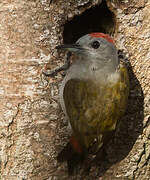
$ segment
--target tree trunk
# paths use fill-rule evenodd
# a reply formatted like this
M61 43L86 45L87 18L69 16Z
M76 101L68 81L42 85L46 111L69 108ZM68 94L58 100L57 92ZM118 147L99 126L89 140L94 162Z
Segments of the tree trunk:
M150 57L149 49L150 45L150 0L129 1L113 0L108 0L107 5L108 11L114 13L112 20L108 20L104 13L96 22L97 28L92 26L85 29L79 25L74 28L74 16L80 15L87 9L99 6L103 9L103 3L105 7L105 1L98 0L94 1L86 0L82 0L78 1L74 0L67 1L63 0L53 0L49 6L49 0L24 0L20 1L16 0L11 1L7 0L0 2L0 98L1 102L0 107L0 175L1 179L19 180L28 179L36 180L53 179L114 179L131 179L144 180L150 178L150 141ZM56 159L58 154L69 140L70 133L67 126L67 122L59 106L58 87L62 79L61 73L54 78L45 77L41 72L62 65L64 59L64 53L58 53L55 46L65 41L71 41L84 34L97 30L98 26L100 32L113 34L118 49L124 50L129 61L128 65L130 77L130 93L128 107L119 129L116 133L114 141L109 143L107 151L107 161L98 162L92 166L89 174L85 177L80 172L72 177L68 177L66 163L58 163ZM88 17L89 10L85 17ZM72 24L67 24L69 20ZM74 37L74 29L76 30Z

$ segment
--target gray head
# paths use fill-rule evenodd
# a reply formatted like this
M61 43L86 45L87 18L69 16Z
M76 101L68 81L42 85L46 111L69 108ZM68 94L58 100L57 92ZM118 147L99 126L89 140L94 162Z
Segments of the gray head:
M112 71L116 70L116 67L117 69L119 63L118 59L117 50L114 44L114 42L108 35L101 33L93 33L80 37L75 44L67 45L62 45L55 47L58 49L65 49L74 53L81 57L80 59L84 60L85 61L92 61L92 63L95 63L99 65L99 67L103 68L106 67Z

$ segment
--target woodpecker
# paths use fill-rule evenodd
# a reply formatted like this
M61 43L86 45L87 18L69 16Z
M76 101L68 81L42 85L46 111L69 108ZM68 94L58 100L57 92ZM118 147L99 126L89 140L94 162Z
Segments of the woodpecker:
M126 67L124 63L119 61L116 47L113 40L109 35L97 32L85 35L78 39L75 44L65 44L57 46L56 49L61 49L66 50L74 54L73 58L72 63L68 70L60 88L60 101L62 109L68 118L72 129L72 135L70 143L71 143L73 149L78 153L91 153L95 154L108 142L112 134L115 130L120 119L123 115L125 111L127 105L127 101L129 92L129 83L128 72Z

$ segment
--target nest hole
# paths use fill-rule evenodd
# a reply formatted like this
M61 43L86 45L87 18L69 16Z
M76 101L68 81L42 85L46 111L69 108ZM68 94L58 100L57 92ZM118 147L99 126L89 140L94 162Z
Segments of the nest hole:
M106 1L103 0L101 4L91 8L87 10L79 16L75 16L71 21L66 22L64 26L64 30L63 35L64 43L68 43L67 44L76 42L77 39L86 34L94 32L102 32L111 35L113 35L115 30L115 17L113 12L111 12L107 6Z

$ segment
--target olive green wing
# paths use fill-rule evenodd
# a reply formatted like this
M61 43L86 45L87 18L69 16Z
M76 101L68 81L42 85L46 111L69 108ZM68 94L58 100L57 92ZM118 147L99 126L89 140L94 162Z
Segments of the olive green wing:
M120 77L117 83L113 84L110 83L106 84L99 84L99 82L85 81L77 79L72 79L67 82L64 88L64 101L67 113L74 133L80 142L82 146L86 147L87 150L92 146L94 147L94 151L97 151L103 144L103 139L107 139L103 136L109 132L114 131L116 127L117 122L124 113L127 102L128 93L129 89L128 88L129 86L127 70L124 66L121 66L120 71Z

